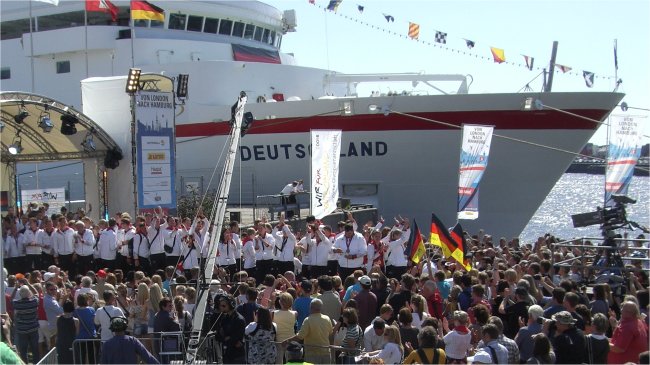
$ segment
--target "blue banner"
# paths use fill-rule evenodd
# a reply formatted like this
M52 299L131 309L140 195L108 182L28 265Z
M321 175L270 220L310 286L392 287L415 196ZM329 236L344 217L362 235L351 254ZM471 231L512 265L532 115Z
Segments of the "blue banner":
M136 96L136 122L138 209L151 209L159 206L163 208L176 209L175 174L175 120L173 94L161 92L139 92Z
M467 125L463 125L463 130L462 145L460 157L459 185L458 192L458 219L468 219L472 220L478 218L478 206L479 184L487 166L493 130L493 126Z
M639 125L640 119L645 117L633 116L622 116L612 116L610 120L610 133L608 151L605 190L605 206L614 206L615 202L610 199L612 194L621 195L626 195L633 175L634 169L641 152L641 135Z

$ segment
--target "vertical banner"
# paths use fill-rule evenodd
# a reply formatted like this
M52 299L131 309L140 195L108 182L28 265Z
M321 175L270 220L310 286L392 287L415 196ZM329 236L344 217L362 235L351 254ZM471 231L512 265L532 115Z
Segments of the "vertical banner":
M176 209L175 176L175 122L173 94L162 92L138 92L136 96L136 124L138 205L138 209L150 209L159 206L170 209Z
M312 213L318 220L335 211L339 195L338 182L342 130L311 130L311 137L312 154L311 161L311 205Z
M479 183L487 166L490 147L494 126L468 125L463 125L462 146L460 156L459 185L458 192L458 219L467 219L472 220L478 218Z
M628 116L616 115L610 117L610 134L608 150L607 164L605 184L605 206L613 206L616 204L610 199L612 194L617 194L626 195L633 175L634 169L641 152L641 134L639 130L640 120L645 116Z

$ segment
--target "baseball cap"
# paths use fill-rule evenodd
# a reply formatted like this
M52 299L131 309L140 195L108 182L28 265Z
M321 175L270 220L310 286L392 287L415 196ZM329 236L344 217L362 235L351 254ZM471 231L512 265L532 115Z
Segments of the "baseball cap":
M25 277L22 273L18 273L16 274L15 275L16 279L19 280L24 279Z
M96 275L101 278L106 278L107 276L107 272L102 269L103 270L99 270Z
M369 276L365 275L364 275L359 278L359 282L360 284L368 286L371 285L371 280Z
M46 272L43 276L45 282L46 282L56 277L56 274L54 273Z
M486 364L492 364L493 362L490 354L485 351L486 350L480 349L482 350L477 351L474 356L471 356L467 358L468 362L473 364L477 363Z

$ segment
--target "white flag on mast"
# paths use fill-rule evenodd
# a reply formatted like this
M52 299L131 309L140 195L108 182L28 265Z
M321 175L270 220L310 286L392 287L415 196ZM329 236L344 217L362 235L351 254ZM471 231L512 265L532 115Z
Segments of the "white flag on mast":
M311 161L311 206L312 214L318 219L325 217L336 209L339 194L338 181L342 130L311 130L311 137L312 154Z
M615 202L610 199L612 194L626 195L631 181L636 164L641 152L641 136L640 127L644 121L645 116L613 115L610 120L610 135L608 147L607 170L606 168L605 203L606 206L614 206Z

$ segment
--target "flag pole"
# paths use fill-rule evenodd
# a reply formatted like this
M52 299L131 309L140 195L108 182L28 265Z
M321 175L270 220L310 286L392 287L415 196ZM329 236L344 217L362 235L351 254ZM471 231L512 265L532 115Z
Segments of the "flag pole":
M135 35L134 26L134 22L132 9L130 9L130 25L131 35L130 39L131 47L131 68L135 67L134 62L134 39Z
M34 57L33 34L33 27L32 4L32 0L29 0L29 11L30 45L30 54L31 76L31 92L34 93L35 91L35 80L34 61Z
M89 76L89 70L88 49L88 25L87 10L85 6L84 9L84 36L85 34L84 41L85 64L86 78L90 77Z
M310 191L309 198L309 215L313 215L312 208L312 197L314 193L312 190L313 185L312 180L312 172L313 174L312 168L313 170L312 161L312 157L310 153L309 160L309 187ZM310 131L309 144L311 144L311 140L312 130L311 128Z

